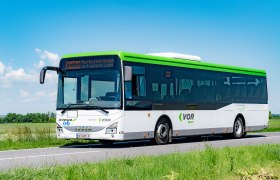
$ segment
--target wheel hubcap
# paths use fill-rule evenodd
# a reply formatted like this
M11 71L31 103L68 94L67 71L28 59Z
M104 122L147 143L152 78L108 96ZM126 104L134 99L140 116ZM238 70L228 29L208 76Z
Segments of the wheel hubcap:
M235 124L235 130L236 134L240 135L242 132L242 125L240 120L237 120Z
M160 124L157 129L157 134L160 139L165 139L168 135L168 131L169 127L168 124Z

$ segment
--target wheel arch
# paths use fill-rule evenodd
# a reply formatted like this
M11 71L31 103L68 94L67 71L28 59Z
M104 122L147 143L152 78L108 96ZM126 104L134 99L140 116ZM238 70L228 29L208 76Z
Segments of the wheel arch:
M243 119L242 120L242 121L244 128L244 132L246 129L246 123L245 118L243 114L240 113L238 114L237 115L234 122L239 118Z
M160 120L160 119L165 118L169 124L170 126L170 130L171 128L173 132L173 127L171 119L168 115L164 114L160 116L157 121L154 128L154 132L156 129L156 127L158 123Z

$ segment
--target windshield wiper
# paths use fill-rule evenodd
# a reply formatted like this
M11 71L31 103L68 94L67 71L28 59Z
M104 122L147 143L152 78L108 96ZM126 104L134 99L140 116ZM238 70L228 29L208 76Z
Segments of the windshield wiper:
M102 108L97 108L100 110L106 113L106 114L110 114L108 113L110 112Z
M71 106L76 105L86 105L83 107L79 107L82 109L87 108L85 109L91 108L92 108L92 107L100 110L106 113L107 114L109 114L109 111L106 110L97 106L93 106L84 104L70 104L60 112L62 113L63 115L65 111L69 109L70 109Z
M108 111L103 108L102 108L98 106L88 105L85 107L95 108L100 110L106 113L107 114L109 114L109 111Z
M75 104L70 104L60 112L62 113L60 114L64 114L65 111L69 109L72 105L77 105Z

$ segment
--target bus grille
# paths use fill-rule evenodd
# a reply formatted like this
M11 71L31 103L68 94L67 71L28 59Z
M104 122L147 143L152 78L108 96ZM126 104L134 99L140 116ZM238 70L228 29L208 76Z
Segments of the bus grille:
M105 128L105 126L70 126L66 127L63 127L67 130L73 132L94 132L99 131Z

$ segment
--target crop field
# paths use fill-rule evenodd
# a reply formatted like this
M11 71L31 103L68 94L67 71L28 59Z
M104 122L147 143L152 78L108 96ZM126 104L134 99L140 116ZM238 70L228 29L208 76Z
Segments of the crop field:
M10 132L19 127L27 127L31 129L29 130L33 130L32 131L36 129L50 129L51 132L54 133L56 132L56 124L54 123L8 123L6 124L0 124L0 135L3 134L9 133Z
M206 150L187 153L178 153L166 155L162 155L153 157L140 157L129 159L127 158L115 160L111 160L99 163L87 163L64 166L57 166L35 169L17 169L0 173L0 179L204 179L280 179L280 144L277 145L271 145L251 146L230 148L216 149L206 146Z
M20 149L35 148L44 147L48 147L63 146L80 144L89 143L95 143L98 141L82 140L78 140L72 139L74 140L57 139L55 132L56 124L54 123L15 123L11 124L0 124L0 150Z

